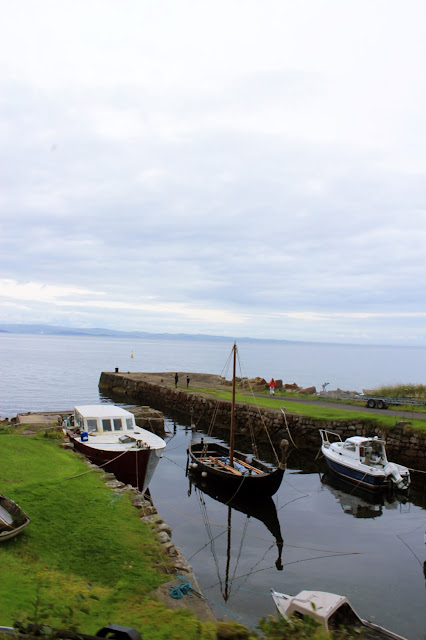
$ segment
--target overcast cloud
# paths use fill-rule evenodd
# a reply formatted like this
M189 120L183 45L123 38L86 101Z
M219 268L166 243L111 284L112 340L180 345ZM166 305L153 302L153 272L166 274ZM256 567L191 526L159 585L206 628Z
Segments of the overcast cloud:
M322 341L426 345L426 73L426 5L424 0L178 0L32 0L0 0L0 93L1 321L146 331Z

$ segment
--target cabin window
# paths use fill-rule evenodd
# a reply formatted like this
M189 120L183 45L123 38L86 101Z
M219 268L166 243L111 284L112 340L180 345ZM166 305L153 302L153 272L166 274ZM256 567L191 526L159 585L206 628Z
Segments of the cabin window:
M103 431L112 431L112 428L111 419L103 419L102 421Z
M122 423L121 419L117 418L113 420L114 430L115 431L121 431L122 429Z
M344 448L344 449L355 452L355 444L353 443L345 443Z
M296 610L294 610L291 615L293 615L291 616L300 620L304 620L305 618L304 614Z
M75 416L75 425L81 428L83 424L84 420L83 422L82 416L78 413L76 413Z
M348 603L342 604L328 620L328 625L330 630L336 630L340 627L352 627L359 626L360 621L358 617Z
M126 418L126 422L127 430L133 431L134 428L133 423L133 419L131 418Z
M95 419L88 419L87 422L87 431L90 432L96 432L97 430L97 420Z

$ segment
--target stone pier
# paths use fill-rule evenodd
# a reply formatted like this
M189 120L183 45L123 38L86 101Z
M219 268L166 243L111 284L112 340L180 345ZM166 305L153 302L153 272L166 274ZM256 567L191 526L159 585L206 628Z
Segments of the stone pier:
M415 430L404 424L398 425L391 429L379 427L377 421L368 416L350 420L328 421L294 414L286 410L285 417L280 409L268 409L249 404L237 403L235 414L236 436L243 440L253 432L260 447L268 443L267 430L275 448L279 451L279 443L283 437L300 449L310 449L318 453L321 442L319 429L324 428L334 431L344 439L353 435L378 436L385 438L388 456L391 460L421 471L426 471L426 432ZM219 376L178 372L179 381L176 389L174 382L174 373L168 372L163 373L101 372L99 387L103 394L117 401L147 405L163 412L184 424L192 423L206 430L215 416L215 425L218 429L229 430L231 406L230 401L218 400L208 394L216 389L230 390L230 383ZM207 391L194 393L186 389L186 376L190 377L191 384Z

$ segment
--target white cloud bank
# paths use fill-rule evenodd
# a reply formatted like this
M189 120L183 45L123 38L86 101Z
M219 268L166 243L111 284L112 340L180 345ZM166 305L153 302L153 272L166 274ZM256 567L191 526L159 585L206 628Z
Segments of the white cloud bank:
M1 284L2 322L36 322L158 332L195 333L303 340L426 345L426 197L426 85L423 62L426 57L426 8L422 0L403 5L399 0L295 2L283 0L188 1L59 2L0 2L0 132Z

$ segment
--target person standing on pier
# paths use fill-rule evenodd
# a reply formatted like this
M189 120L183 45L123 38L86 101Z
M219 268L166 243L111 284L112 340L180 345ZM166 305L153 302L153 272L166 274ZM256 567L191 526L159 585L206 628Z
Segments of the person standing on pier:
M186 385L188 389L189 385L190 380L189 376L187 376L186 381L187 384Z
M179 379L178 374L179 373L175 373L174 379L175 383L175 388L177 388L177 384Z

